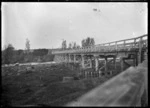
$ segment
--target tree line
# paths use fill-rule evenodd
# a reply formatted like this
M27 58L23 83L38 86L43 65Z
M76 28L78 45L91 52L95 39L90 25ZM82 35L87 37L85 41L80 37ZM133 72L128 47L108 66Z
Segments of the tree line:
M82 40L81 42L81 46L76 44L76 42L72 42L68 44L68 48L67 45L67 44L66 40L63 40L62 43L61 47L63 50L66 49L77 49L82 47L83 48L88 47L94 45L95 45L95 41L94 38L87 37L87 38Z
M18 63L34 62L44 62L53 61L54 55L51 54L51 50L53 49L34 49L33 52L30 48L30 42L27 38L26 41L25 46L25 50L19 49L20 50L16 50L12 44L7 44L9 45L5 46L4 50L2 52L2 64L9 64L16 63L20 62Z
M25 50L19 49L21 50L16 50L13 46L12 44L7 44L9 45L5 46L4 50L2 52L2 64L9 64L16 63L20 62L18 63L34 62L44 62L53 61L54 55L51 54L53 53L51 53L53 49L37 49L31 50L30 47L30 43L29 39L26 39L25 48ZM68 48L67 45L67 44L66 40L63 40L62 44L62 48L60 49L77 49L82 47L82 48L90 46L95 45L95 43L94 38L87 37L87 38L82 40L81 43L82 46L81 46L77 44L75 43L77 42L72 42L68 44Z

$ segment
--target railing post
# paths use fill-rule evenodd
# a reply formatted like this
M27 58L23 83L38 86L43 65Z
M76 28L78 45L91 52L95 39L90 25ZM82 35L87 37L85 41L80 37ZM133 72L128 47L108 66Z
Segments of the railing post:
M134 48L136 48L136 37L134 40Z
M126 45L126 44L124 39L124 45L123 43L124 46L124 50Z
M140 37L139 44L139 58L138 63L141 63L142 61L142 37Z
M109 44L109 52L110 50L110 42Z
M118 47L117 45L117 42L115 42L116 52Z

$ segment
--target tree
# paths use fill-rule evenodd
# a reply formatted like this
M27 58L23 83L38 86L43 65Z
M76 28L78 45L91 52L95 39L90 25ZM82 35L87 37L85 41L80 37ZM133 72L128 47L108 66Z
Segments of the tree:
M17 58L18 62L24 62L24 58L25 56L23 50L18 50L17 53Z
M81 43L83 48L84 47L87 45L85 45L86 43L84 38Z
M86 40L86 46L90 46L91 44L91 38L89 36Z
M79 49L80 47L80 45L77 45L76 48Z
M26 48L25 48L27 53L29 53L30 49L30 42L28 38L26 40Z
M77 45L76 47L76 42L73 42L73 47L71 48L76 49Z
M90 46L95 45L95 43L94 38L86 37L88 38L84 39L81 41L82 47L86 47Z
M95 45L95 43L94 38L91 38L91 45Z
M67 45L66 40L63 40L62 45L62 49L66 49L67 47Z
M72 45L73 44L69 43L68 48L71 49L72 49Z
M70 44L69 42L68 49L73 49L80 48L80 46L75 43L77 42L71 42Z
M33 52L33 56L44 56L48 54L48 49L35 49Z
M18 55L21 55L23 52L23 50L19 49L17 52Z
M14 49L16 49L11 45L13 44L8 44L8 46L6 46L3 52L3 63L5 64L9 64L13 62Z

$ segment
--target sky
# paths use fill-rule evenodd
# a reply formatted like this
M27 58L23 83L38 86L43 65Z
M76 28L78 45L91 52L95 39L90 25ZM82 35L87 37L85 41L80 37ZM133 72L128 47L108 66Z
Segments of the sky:
M148 15L147 3L137 2L124 3L122 2L115 3L107 2L109 3L103 2L87 2L81 3L77 2L71 3L58 3L60 2L52 3L38 3L34 2L34 3L30 2L22 3L13 2L13 3L2 2L1 10L2 10L2 40L1 44L2 48L10 43L17 49L25 49L25 44L27 37L30 41L30 49L47 48L49 49L54 48L60 48L63 39L67 41L67 46L71 42L75 42L79 45L81 45L81 40L90 37L94 38L96 44L99 44L119 40L126 39L139 36L147 33L148 25L147 13ZM92 10L97 8L97 11Z

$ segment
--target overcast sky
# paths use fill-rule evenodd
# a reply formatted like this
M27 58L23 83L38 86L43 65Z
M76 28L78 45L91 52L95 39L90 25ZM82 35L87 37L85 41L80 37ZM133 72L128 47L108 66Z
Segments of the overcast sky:
M44 48L57 48L61 46L62 39L66 39L68 45L69 42L75 42L81 46L81 40L87 37L94 37L96 44L98 44L118 40L130 38L139 36L147 33L147 27L148 23L147 18L147 3L134 2L126 3L97 3L68 3L11 3L2 3L2 48L10 42L16 49L25 49L25 42L27 37L30 41L31 49ZM93 11L94 8L98 9L98 11Z

